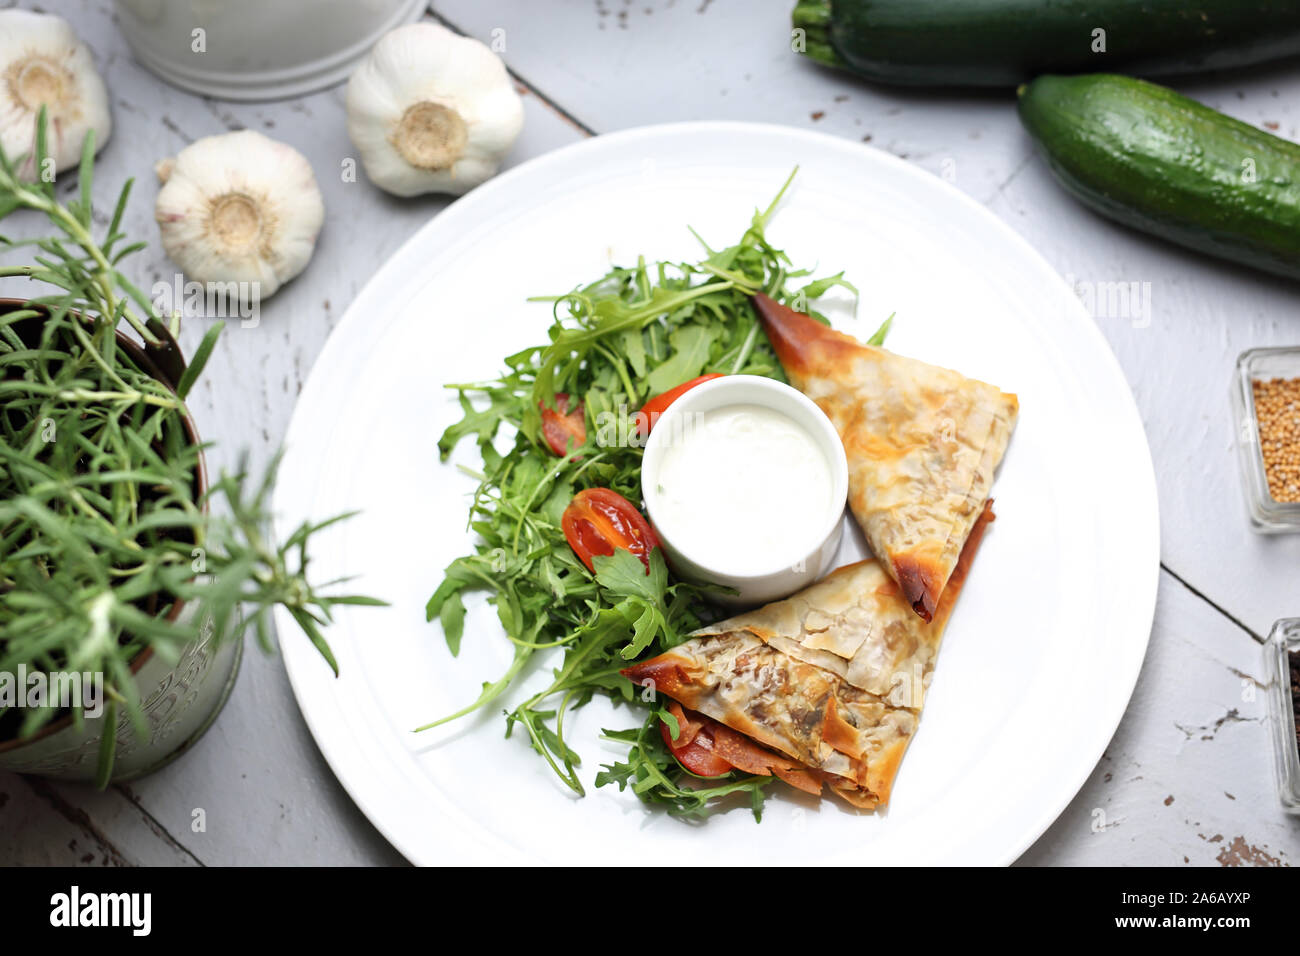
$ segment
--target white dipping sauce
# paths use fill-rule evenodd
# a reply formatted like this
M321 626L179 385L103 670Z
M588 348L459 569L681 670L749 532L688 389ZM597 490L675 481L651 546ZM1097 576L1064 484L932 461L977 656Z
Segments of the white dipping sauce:
M828 521L833 491L832 467L817 440L783 412L756 404L734 404L698 413L689 413L664 424L672 428L654 481L658 499L654 520L679 551L701 564L737 575L770 572L783 561L795 561L809 549Z

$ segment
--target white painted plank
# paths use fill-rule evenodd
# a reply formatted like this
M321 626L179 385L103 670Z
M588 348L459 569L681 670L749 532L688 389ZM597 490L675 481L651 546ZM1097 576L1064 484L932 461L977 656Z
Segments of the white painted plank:
M1293 865L1300 860L1300 818L1284 814L1275 791L1260 647L1241 630L1167 574L1162 574L1157 619L1142 674L1126 715L1091 778L1050 829L1018 862L1031 865Z
M113 846L131 865L200 867L201 862L184 844L185 832L171 833L146 809L128 785L110 788L101 792L82 784L64 784L51 782L41 787L50 791L51 799L76 808L78 814L83 814L106 844Z
M959 186L982 201L992 196L1000 182L1029 154L1029 146L1011 134L1019 128L1007 94L946 97L946 107L935 109L935 97L921 92L878 89L792 53L790 45L790 0L641 0L550 0L546 3L504 2L487 4L472 0L433 0L435 14L481 40L504 40L508 64L531 84L563 105L577 118L600 133L655 123L716 119L765 122L819 130L887 150L935 172L955 174Z
M201 864L143 808L127 786L99 792L87 786L65 784L0 773L0 862L10 865L129 866L197 866Z
M59 808L40 795L29 780L10 773L2 773L0 777L0 863L7 865L40 866L129 866L126 856L95 833L92 825L79 818L79 810L71 806Z

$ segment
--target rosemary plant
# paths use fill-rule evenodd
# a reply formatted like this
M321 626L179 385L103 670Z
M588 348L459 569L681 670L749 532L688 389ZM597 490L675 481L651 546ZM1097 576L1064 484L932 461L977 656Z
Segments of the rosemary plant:
M0 315L0 672L69 670L104 674L106 706L98 775L101 787L110 779L119 710L142 730L144 720L132 690L131 664L146 648L171 660L207 626L216 640L238 640L251 628L265 649L271 649L270 612L283 605L337 673L337 666L322 633L336 604L382 604L370 597L322 594L307 578L309 544L316 532L347 515L303 526L277 546L267 536L269 496L279 458L254 482L241 472L220 477L205 495L200 492L201 453L189 430L185 399L218 339L221 323L211 326L186 368L174 348L179 316L164 316L119 269L122 261L145 244L128 242L120 227L132 182L123 185L104 237L96 239L92 217L93 137L86 137L80 169L78 199L60 203L52 181L23 182L16 161L0 152L0 219L22 209L45 215L54 231L46 238L15 242L0 237L0 254L27 247L31 262L0 267L2 277L29 277L54 289ZM0 739L28 737L60 714L55 701L36 708L0 710ZM171 357L177 374L173 388L159 380L147 353ZM40 115L34 168L45 169L45 114ZM122 346L119 327L135 333L147 352ZM183 603L197 602L200 614L176 614ZM85 717L77 706L71 712L79 726Z

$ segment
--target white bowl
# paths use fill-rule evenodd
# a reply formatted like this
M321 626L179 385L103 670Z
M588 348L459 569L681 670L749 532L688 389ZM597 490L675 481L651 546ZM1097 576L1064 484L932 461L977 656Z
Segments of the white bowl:
M723 585L737 590L736 595L720 594L715 600L729 606L750 606L780 599L807 587L829 570L840 544L848 486L847 463L840 437L830 420L810 399L788 385L760 376L730 375L703 383L681 395L657 420L644 447L642 470L642 492L648 516L675 573L686 580ZM759 564L760 571L739 573L735 568L721 567L675 543L671 520L666 521L656 482L666 448L689 424L691 416L737 404L761 405L784 414L805 430L822 449L831 471L832 500L821 523L790 539L787 548ZM778 512L783 502L774 499L770 507Z
M216 98L242 101L278 99L301 95L344 81L380 37L396 27L420 18L428 4L423 0L175 0L116 0L116 21L137 59L147 68L177 87Z

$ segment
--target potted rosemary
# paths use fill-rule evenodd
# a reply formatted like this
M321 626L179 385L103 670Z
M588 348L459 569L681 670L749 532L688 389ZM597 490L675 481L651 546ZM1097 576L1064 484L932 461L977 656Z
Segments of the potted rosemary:
M243 635L252 629L265 649L271 649L270 609L284 605L330 665L337 669L322 632L336 604L381 604L370 597L321 594L306 578L309 542L320 529L345 516L302 527L278 545L267 536L269 495L276 463L255 483L238 473L207 483L202 443L184 402L222 330L214 323L186 364L177 345L178 316L164 316L118 268L143 243L130 244L119 230L132 182L124 184L103 237L96 239L91 199L94 136L84 143L77 199L59 202L52 182L23 182L15 160L0 153L0 219L22 209L48 217L51 236L17 243L0 238L0 253L24 247L35 251L26 264L0 264L0 277L27 277L52 287L50 293L22 300L0 299L0 768L94 781L99 785L148 772L175 756L207 728L224 702L237 670ZM45 169L44 113L38 121L34 169Z

